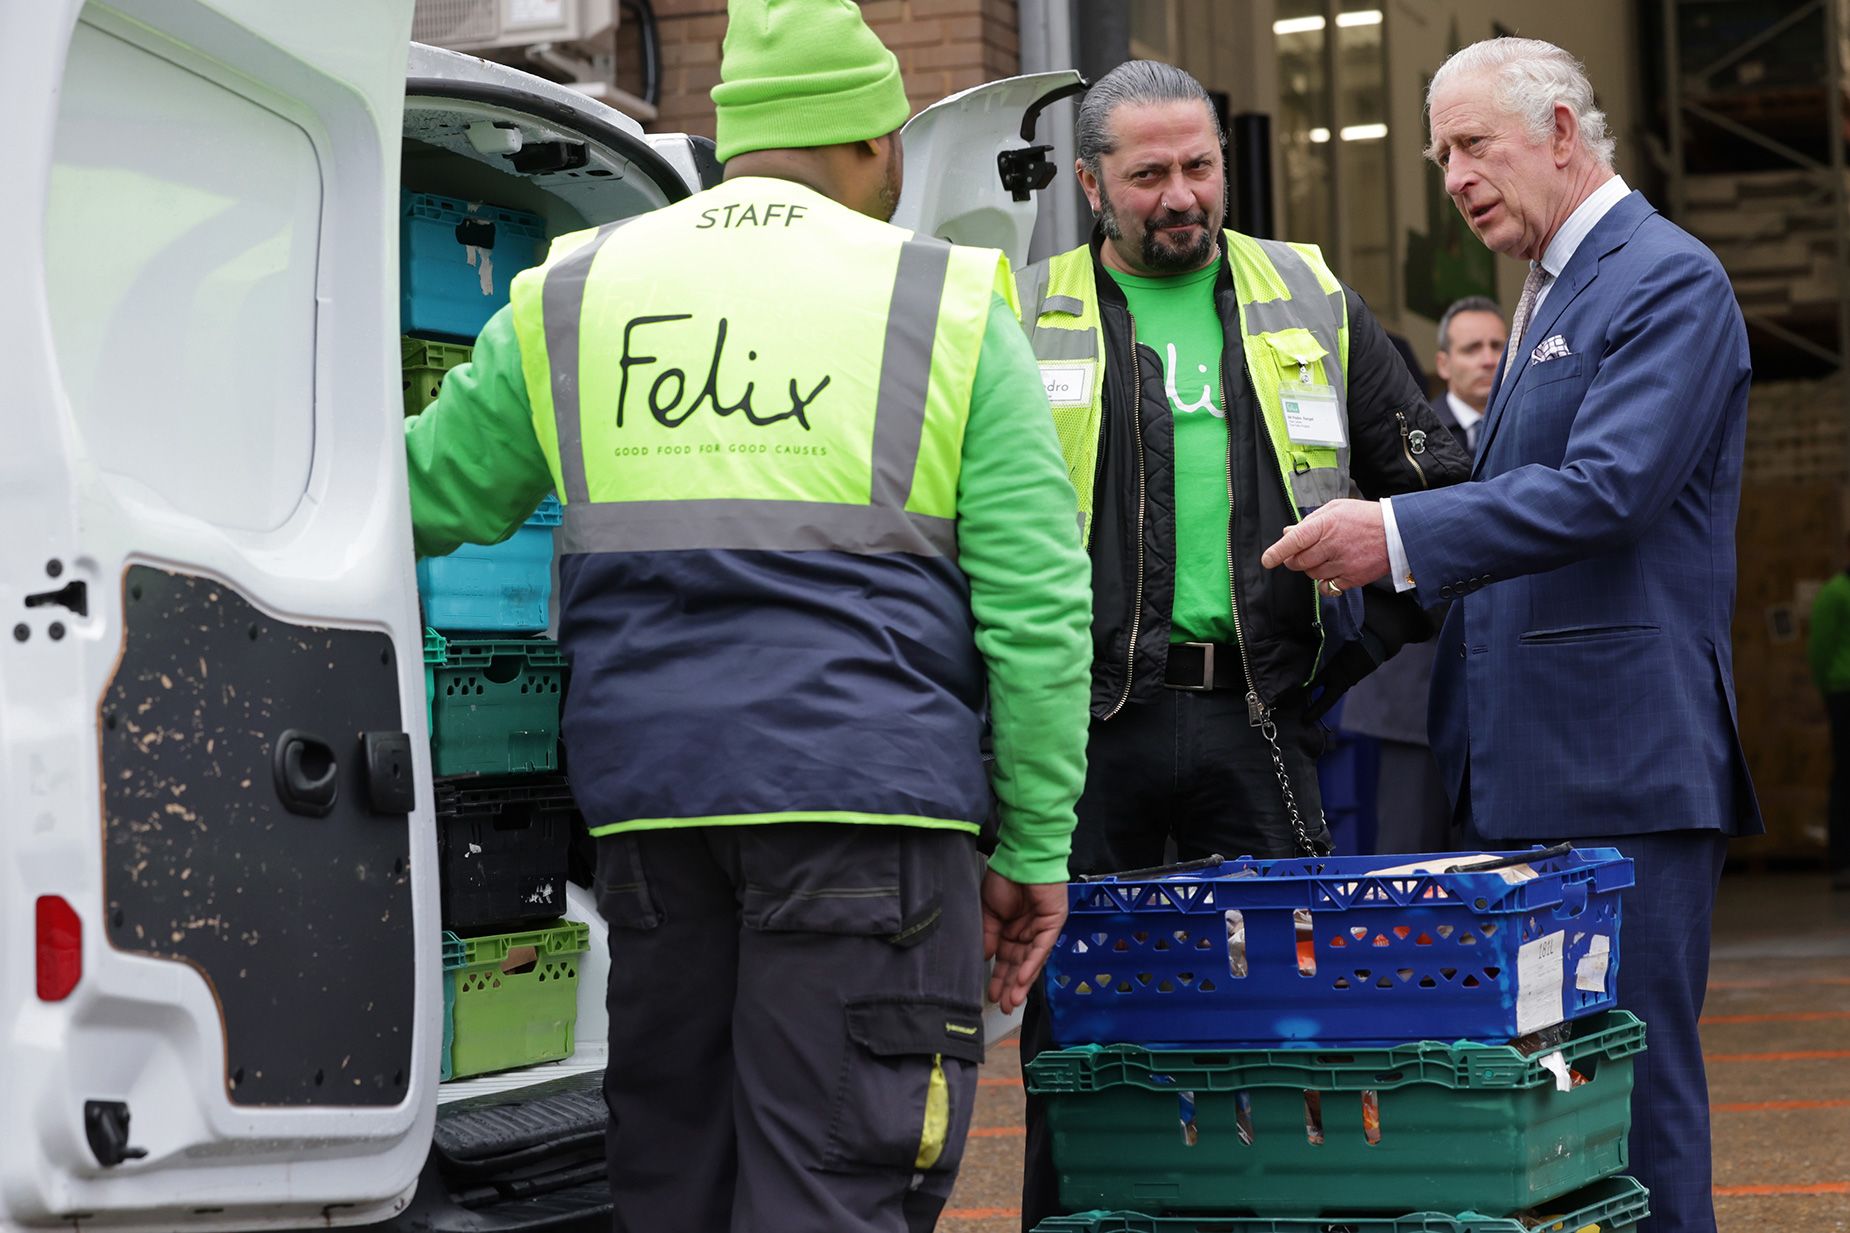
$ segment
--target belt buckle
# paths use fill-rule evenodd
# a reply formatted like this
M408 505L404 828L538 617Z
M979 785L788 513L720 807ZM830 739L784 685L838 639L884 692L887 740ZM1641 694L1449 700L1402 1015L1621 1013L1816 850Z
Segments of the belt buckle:
M1200 684L1177 684L1170 686L1179 690L1193 692L1212 692L1214 688L1215 644L1208 642L1184 642L1183 646L1199 648L1202 654L1202 680Z

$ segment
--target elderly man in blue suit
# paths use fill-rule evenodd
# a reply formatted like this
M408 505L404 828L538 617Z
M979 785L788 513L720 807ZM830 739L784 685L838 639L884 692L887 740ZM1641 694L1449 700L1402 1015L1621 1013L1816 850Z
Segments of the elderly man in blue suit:
M1472 484L1378 502L1334 501L1288 532L1261 559L1307 572L1338 591L1393 573L1394 585L1431 602L1456 598L1440 638L1433 688L1432 741L1455 805L1477 841L1502 847L1562 839L1614 845L1635 861L1636 888L1626 896L1618 999L1649 1022L1649 1049L1637 1068L1630 1168L1652 1191L1651 1233L1714 1233L1707 1096L1697 1024L1706 984L1711 914L1728 837L1763 830L1738 737L1729 639L1735 586L1734 538L1750 373L1744 326L1728 278L1710 251L1660 215L1610 169L1612 143L1580 63L1559 48L1535 40L1495 39L1460 50L1431 79L1431 156L1444 168L1447 189L1474 232L1489 248L1530 263L1478 449Z

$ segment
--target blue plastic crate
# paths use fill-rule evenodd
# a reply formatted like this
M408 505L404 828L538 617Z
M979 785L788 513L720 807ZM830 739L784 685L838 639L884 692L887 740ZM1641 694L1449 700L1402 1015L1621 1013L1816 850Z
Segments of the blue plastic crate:
M1454 867L1485 854L1230 861L1208 870L1076 883L1069 888L1069 920L1049 959L1045 977L1055 1040L1061 1045L1119 1043L1178 1048L1379 1045L1422 1040L1504 1042L1550 1025L1614 1007L1619 957L1620 890L1633 885L1631 862L1613 848L1540 849L1502 854L1512 865L1475 872Z
M456 995L456 972L464 965L466 953L462 938L446 930L442 935L442 958L444 998L440 1066L440 1081L448 1081L452 1076L451 1056L454 1037L454 1010Z
M544 254L545 234L540 218L530 212L429 194L401 193L401 332L442 335L472 342L495 311L508 303L510 282L519 271L538 264Z
M421 559L417 566L417 580L428 626L443 632L500 632L535 633L544 631L548 622L554 529L562 520L562 506L549 495L524 525L504 542L494 545L466 544L444 557Z

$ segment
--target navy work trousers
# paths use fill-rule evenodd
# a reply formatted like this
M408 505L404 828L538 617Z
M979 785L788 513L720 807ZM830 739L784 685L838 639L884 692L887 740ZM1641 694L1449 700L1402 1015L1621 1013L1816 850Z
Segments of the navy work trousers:
M598 839L598 898L610 931L607 1154L617 1233L918 1233L933 1227L954 1182L976 1092L983 972L978 894L980 865L969 833L893 825L785 823L633 832Z

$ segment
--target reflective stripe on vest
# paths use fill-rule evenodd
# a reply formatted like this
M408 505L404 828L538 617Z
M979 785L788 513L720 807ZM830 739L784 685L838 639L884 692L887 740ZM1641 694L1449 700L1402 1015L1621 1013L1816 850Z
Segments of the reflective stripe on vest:
M1282 377L1298 378L1302 369L1335 389L1346 425L1348 328L1342 289L1314 246L1259 240L1226 231L1223 246L1240 302L1241 330L1247 371L1261 406L1285 487L1299 516L1349 491L1349 449L1300 445L1289 440L1279 396ZM1020 271L1016 276L1027 332L1049 390L1057 434L1085 518L1088 541L1107 364L1090 246L1083 246Z
M859 216L792 184L738 181L646 217L560 238L544 266L518 277L512 295L536 429L564 503L562 553L718 548L954 556L956 483L971 385L992 294L1012 295L1000 254L915 236ZM845 248L870 280L859 286L810 287L794 277L809 244L824 246L838 269ZM744 236L697 219L751 217L773 205L816 216L794 235L783 217ZM725 299L725 264L766 270L746 303ZM702 268L686 251L694 243L725 247Z

